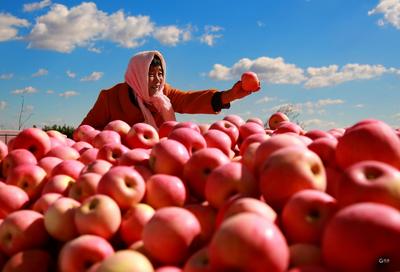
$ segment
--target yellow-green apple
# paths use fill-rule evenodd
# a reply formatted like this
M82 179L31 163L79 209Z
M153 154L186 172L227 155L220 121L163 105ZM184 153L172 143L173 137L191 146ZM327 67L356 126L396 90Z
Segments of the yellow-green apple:
M173 128L173 130L176 129L184 127L186 128L190 128L195 130L200 133L200 129L197 123L190 121L184 121L182 122L178 122Z
M0 251L4 253L8 256L11 256L21 251L31 249L44 247L50 238L45 228L43 215L33 210L22 210L14 211L6 216L0 226Z
M116 143L109 143L111 144L106 144L101 147L97 155L97 159L105 160L109 162L114 165L117 165L120 157L130 149L126 146L122 144Z
M251 71L245 71L241 76L241 85L243 90L250 92L254 92L259 90L260 88L260 82L258 78L257 74Z
M65 242L71 240L79 235L74 220L75 215L75 211L79 208L81 204L77 201L71 198L65 197L61 197L56 200L47 210L44 214L44 222L46 230L49 234L52 237L59 241Z
M6 180L7 184L14 185L19 187L26 192L30 200L35 200L39 197L44 186L47 181L47 173L40 166L29 164L24 164L12 169L11 170Z
M354 204L339 210L335 215L328 223L324 231L321 248L324 264L332 271L398 271L400 268L400 253L399 249L400 239L400 214L399 210L387 205L376 203L364 202Z
M233 216L241 213L248 212L254 213L272 222L276 222L278 216L276 212L267 204L259 199L248 197L239 197L227 202L227 206L225 206L221 209L218 210L216 225L218 228L222 222L229 218Z
M63 195L64 196L68 196L69 192L70 189L75 182L75 181L76 180L71 177L66 175L60 174L61 175L57 175L50 177L44 185L42 189L41 194L52 193L59 193Z
M63 245L58 256L58 265L59 271L67 272L71 272L86 271L92 266L110 256L114 254L114 250L111 244L105 239L99 236L95 235L82 235L69 241Z
M158 134L160 139L163 138L168 137L169 134L172 130L177 123L178 125L178 122L176 121L170 120L162 123L158 129Z
M9 272L28 271L32 271L33 267L36 272L44 272L53 271L50 269L54 269L54 264L51 256L49 252L42 249L31 249L29 250L21 251L13 255L5 264L1 272Z
M168 206L177 206L181 207L184 205L187 195L186 189L184 184L182 180L178 177L170 175L164 174L153 174L146 182L146 193L145 202L151 206L155 209L157 209Z
M340 207L348 206L348 205L359 202L374 202L389 205L400 210L400 171L396 168L384 162L369 160L361 161L350 166L343 171L337 187L337 200Z
M71 146L81 154L88 149L93 148L93 147L90 143L83 141L80 141L76 142Z
M326 131L318 129L314 129L312 130L306 131L304 135L305 136L313 140L315 140L319 138L333 138L337 139L333 135Z
M305 147L293 146L289 146L272 153L262 165L259 178L260 190L266 202L275 210L280 211L291 196L300 190L309 189L315 189L321 191L326 191L326 176L324 167L322 162L318 155Z
M245 123L245 122L239 115L233 114L229 114L225 116L224 115L223 120L225 120L231 122L233 124L239 129L239 127Z
M180 177L182 176L183 172L183 167L190 157L188 151L185 146L181 143L177 141L168 139L164 139L157 143L152 149L150 155L149 161L149 165L151 169L154 173L174 175Z
M195 240L201 232L201 227L199 222L195 216L189 211L180 207L165 207L155 211L153 216L144 227L142 236L145 249L149 253L151 257L163 264L174 265L180 264L186 261L190 254Z
M149 165L149 161L150 153L151 149L137 148L129 150L123 154L122 155L118 160L117 164L120 165L128 166L139 165L147 166Z
M68 195L68 197L72 198L80 202L82 202L89 197L94 195L98 192L97 191L98 184L102 176L102 175L97 173L87 172L88 173L81 174L78 179L74 182L69 190Z
M78 160L84 164L86 165L93 161L97 159L97 157L99 150L100 149L96 148L92 147L94 148L90 148L81 153L81 155L79 159Z
M210 129L203 135L206 142L208 148L216 148L221 150L225 155L229 157L231 156L231 152L232 142L230 137L224 132L220 130L214 129Z
M107 195L111 197L118 205L122 210L128 209L130 207L134 204L139 203L143 198L145 193L146 187L145 182L143 178L134 168L127 166L116 166L111 168L107 173L103 175L98 184L97 189L97 193Z
M182 127L177 129L172 130L168 137L168 139L174 140L179 142L183 144L187 149L189 153L190 156L197 151L202 149L206 147L208 145L207 144L203 136L200 132L194 131L193 129L189 128Z
M201 228L201 232L198 238L197 242L200 246L204 246L208 244L212 237L214 233L215 229L217 210L210 205L206 202L199 204L201 203L188 204L183 207L188 210L194 214L198 220L200 224Z
M51 205L58 199L64 196L58 193L48 193L46 194L42 194L33 204L31 208L33 210L38 212L42 214L44 214Z
M264 123L260 118L256 117L251 117L247 119L246 122L246 123L250 122L254 122L262 126L263 127L264 127Z
M288 200L283 208L281 215L281 228L284 232L289 243L303 243L319 245L321 240L322 235L326 225L338 210L337 200L324 192L307 189L306 190L302 190L296 193Z
M230 162L213 169L207 178L205 185L205 198L214 208L219 208L231 197L235 195L254 197L258 197L260 194L258 187L258 182L248 168L238 162Z
M265 131L263 125L261 125L255 122L246 122L246 123L242 125L239 127L239 131L240 137L242 141L244 140L251 135L258 133L264 133L265 135Z
M110 256L106 258L101 262L95 272L117 272L121 271L138 272L154 272L153 266L149 259L144 255L136 251L128 249L123 249L116 252Z
M47 152L45 156L57 157L63 160L71 159L72 160L76 160L80 157L80 153L74 148L66 145L59 145L54 147L53 147Z
M32 153L38 160L41 158L50 150L51 146L50 137L46 133L46 132L41 129L37 128L26 128L21 131L14 139L12 147L12 150L17 149L26 149Z
M103 175L110 170L110 169L113 165L109 161L98 159L95 160L85 165L82 169L80 175L88 173L95 173L101 175Z
M29 200L29 196L24 190L17 186L4 184L0 181L0 219L2 219L12 212L22 209L28 202Z
M256 133L249 136L244 140L242 142L239 149L240 155L246 154L245 153L247 148L250 144L255 143L261 143L269 139L270 137L270 136L263 132L261 133Z
M329 166L336 167L336 161L335 157L336 149L338 141L336 138L332 137L321 137L314 140L308 145L307 146L310 150L316 153L321 159L324 165L325 166Z
M231 141L231 148L235 146L238 140L239 136L239 129L232 123L226 120L220 120L216 121L211 124L209 129L214 129L219 130L225 133L230 137Z
M254 167L256 175L259 175L259 173L263 164L273 152L288 146L298 146L305 147L305 144L296 136L284 134L274 135L272 137L260 144L256 151L254 161Z
M35 156L29 151L25 149L13 149L15 150L10 150L7 155L3 158L2 163L2 176L6 179L8 175L10 170L18 166L19 165L25 164L29 164L36 165L38 161L37 160Z
M302 135L304 132L300 125L290 121L283 121L285 122L281 122L278 127L274 130L273 134L280 134L289 133L293 133L297 134Z
M77 160L63 160L63 161L56 165L53 169L51 173L51 176L59 175L60 174L67 175L76 180L79 176L81 172L85 165L81 162Z
M336 150L336 160L340 167L344 169L357 162L364 160L375 160L387 163L399 169L400 169L400 139L392 127L382 121L376 120L363 120L346 129L346 130L343 136L339 138Z
M121 223L121 211L116 202L109 196L100 194L96 194L84 200L79 208L76 209L75 214L75 224L80 235L87 234L92 234L100 236L106 239L110 239L118 230Z
M131 128L131 127L129 124L122 120L112 120L105 126L103 130L111 130L116 132L120 135L121 139L121 141L124 145L126 144L125 139L126 141L126 136Z
M149 205L144 203L137 203L124 212L119 230L119 234L121 238L125 245L129 246L138 241L142 239L142 233L144 227L154 214L155 210Z
M44 157L38 161L37 165L43 168L46 172L47 177L51 177L51 173L54 167L58 165L59 163L63 161L63 160L57 157L47 156Z
M186 272L212 272L209 262L208 248L205 246L192 254L185 263L183 267L183 271Z
M212 271L250 271L254 272L261 271L286 271L289 264L289 249L284 236L278 227L271 221L253 213L245 212L227 219L222 223L215 233L209 245L209 255Z
M157 131L154 127L149 124L145 123L135 123L130 129L128 133L125 138L126 143L128 147L132 149L137 148L143 148L147 149L152 148L155 144L159 142L159 135Z
M289 117L284 113L279 111L270 115L268 119L268 124L269 128L273 130L277 128L278 128L279 124L284 121L290 121Z
M89 142L88 141L88 133L95 130L92 126L88 125L81 125L73 131L72 137L76 142L81 141Z
M323 265L322 258L322 251L319 245L303 243L294 243L296 244L292 244L289 246L290 258L290 265L288 265L292 268L296 267L311 266L319 266Z
M94 137L91 144L96 148L100 149L102 146L106 144L117 143L121 144L121 137L118 132L110 130L102 130Z
M230 161L228 157L218 148L209 148L207 147L193 154L189 159L184 166L183 179L188 187L190 194L200 199L204 199L204 190L206 179L213 169Z

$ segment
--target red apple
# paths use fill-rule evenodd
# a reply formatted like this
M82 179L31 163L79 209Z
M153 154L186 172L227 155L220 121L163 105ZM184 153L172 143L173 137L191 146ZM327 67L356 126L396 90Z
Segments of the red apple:
M85 165L82 169L80 175L82 175L88 173L95 173L101 175L103 175L110 170L111 167L113 166L111 162L105 160L99 159L97 159Z
M227 134L220 130L214 129L209 129L203 136L206 141L207 147L210 148L216 148L221 150L227 157L231 157L231 151L232 143L231 139Z
M154 272L183 272L183 271L180 267L174 266L160 266L162 267L158 267Z
M114 165L118 165L118 161L123 155L123 154L130 150L129 149L129 148L122 144L114 143L110 143L112 144L106 144L102 146L97 154L97 159L105 160L109 162Z
M111 168L107 173L103 175L98 184L97 189L98 194L104 194L110 196L118 205L122 210L127 209L134 204L139 203L143 198L145 193L146 187L145 182L140 174L136 170L131 167L125 166L116 166Z
M8 256L11 256L21 251L31 249L43 247L47 243L49 236L45 228L43 215L37 212L30 210L18 210L7 215L4 220L0 225L0 250Z
M389 164L377 161L367 161L369 160L356 163L347 168L343 171L337 187L337 197L338 204L342 207L359 202L373 202L385 204L391 206L400 210L400 171Z
M38 160L41 158L50 150L51 146L50 137L42 129L36 128L26 128L20 132L14 139L13 143L12 150L17 149L26 149L32 153Z
M174 129L183 128L190 128L194 130L195 130L200 133L200 129L197 123L190 121L185 121L183 122L179 122L173 127L173 131Z
M224 116L223 120L225 120L231 122L233 124L239 129L239 127L245 123L245 122L239 115L233 114L229 114L225 116Z
M216 148L205 148L193 154L184 166L184 171L183 176L191 194L200 199L204 199L204 190L206 179L213 169L221 165L225 164L229 162L229 158L220 150Z
M242 156L245 154L247 148L250 144L255 143L255 142L260 143L264 142L270 138L271 137L264 133L256 133L247 137L240 145L240 149L239 151Z
M64 196L58 193L46 193L48 194L43 194L34 202L32 207L31 209L38 212L42 214L44 214L51 205L58 199Z
M321 137L312 141L307 147L312 151L316 153L321 159L324 165L325 166L329 166L336 167L336 163L335 154L338 141L336 138L326 137Z
M321 266L323 265L322 258L322 251L319 245L303 243L295 243L297 244L292 244L289 246L290 258L290 267L294 267L315 266Z
M116 143L121 144L121 137L118 132L110 130L102 130L104 131L100 131L93 139L91 144L96 148L100 149L103 145L107 144Z
M336 162L344 169L357 162L364 160L375 160L387 163L399 169L400 169L400 140L393 128L381 121L376 120L367 122L365 120L357 123L353 126L347 129L343 136L339 138L336 150Z
M82 202L89 197L94 195L97 193L97 189L99 182L101 178L101 174L88 172L87 173L81 174L78 179L74 182L69 190L68 195L68 197L72 198L80 202Z
M81 162L77 160L64 160L54 167L51 173L51 176L59 175L60 174L67 175L76 180L79 176L81 172L85 165Z
M277 226L272 222L256 214L245 212L232 217L223 222L220 227L215 233L209 245L209 255L212 271L286 271L289 264L289 251L287 243L284 236Z
M281 122L278 127L274 130L273 134L279 134L290 133L294 133L300 135L302 135L304 132L302 128L298 124L288 121L283 121L285 122Z
M240 161L244 166L245 166L252 172L254 176L257 176L257 174L255 170L255 158L258 147L262 144L258 142L254 142L252 143L246 147L245 151L242 155Z
M258 91L260 88L260 82L258 78L257 74L251 71L247 71L243 73L241 77L241 81L242 89L246 91L253 92Z
M332 138L336 139L333 135L328 132L318 129L313 129L308 131L303 135L313 140L315 140L319 138Z
M155 209L157 209L168 206L177 206L182 207L185 202L187 193L185 186L181 179L175 176L163 174L155 174L150 177L146 182L146 203L153 207Z
M93 147L90 143L83 141L77 141L79 142L75 142L72 146L72 148L73 148L79 152L81 154L88 149L94 148Z
M21 251L11 257L3 267L2 272L7 272L28 271L32 271L32 267L37 272L46 272L51 271L54 265L50 253L44 250L40 249L33 249L29 250Z
M324 167L322 162L318 155L304 147L294 146L289 146L272 153L262 165L260 173L260 189L265 201L276 210L280 211L291 196L300 190L309 189L314 189L322 191L326 191L326 176Z
M80 235L87 234L92 234L97 235L106 239L110 239L118 230L121 223L121 213L120 209L115 201L109 196L100 194L95 195L90 197L83 201L81 205L75 212L75 224Z
M14 185L19 187L26 192L30 200L36 200L41 194L43 188L47 180L47 175L45 171L40 167L36 165L24 164L12 169L11 170L7 178L6 182L10 185Z
M144 203L138 203L129 208L123 215L119 231L120 236L123 242L128 246L142 239L142 233L144 227L154 214L155 210L149 205Z
M205 199L214 207L219 208L230 198L236 195L254 197L258 197L259 195L258 183L251 172L243 164L236 162L231 162L217 167L211 172L206 181L205 186Z
M203 247L190 256L183 266L183 271L186 272L212 272L209 262L209 258L208 251L207 247Z
M97 157L99 150L98 148L90 148L81 153L81 155L79 159L79 161L86 165L93 161L97 159Z
M217 210L207 203L206 202L201 204L197 203L198 204L188 204L183 207L188 210L195 215L199 222L201 227L201 231L200 235L198 239L198 244L206 246L211 239L213 234L214 234L216 222Z
M122 155L118 160L117 164L120 165L129 166L138 165L147 166L149 165L150 149L137 148L129 150L123 154Z
M64 195L62 196L67 196L71 187L75 183L75 179L74 179L69 176L60 174L61 175L56 175L49 178L47 182L44 185L41 194L52 193L58 193Z
M162 139L160 138L168 137L169 134L177 123L179 122L171 120L170 121L166 121L161 124L158 130L159 138Z
M301 190L293 195L286 203L281 214L281 224L286 237L290 243L303 243L319 245L321 240L322 235L326 225L338 209L337 201L331 196L323 192L315 190Z
M188 151L184 145L177 141L168 139L164 139L157 143L152 149L150 154L149 163L151 169L154 173L174 175L180 177L181 177L183 173L183 167L190 157Z
M44 214L44 221L45 227L50 236L60 241L65 242L70 240L78 236L79 234L75 225L74 218L76 209L80 207L81 204L77 201L71 198L61 197L56 200L47 210Z
M131 127L129 124L122 120L112 120L105 126L103 130L111 130L116 132L120 135L122 143L125 145L126 136L131 128Z
M81 141L89 142L88 141L89 137L88 136L89 133L96 130L91 126L89 125L81 125L73 131L73 138L76 142Z
M167 207L157 210L153 216L144 227L143 232L143 241L145 249L150 255L152 257L163 264L174 265L184 262L189 256L191 247L195 239L201 233L201 227L199 222L193 214L187 210L179 207Z
M240 138L241 138L243 142L245 139L251 135L259 133L264 134L265 134L265 130L263 126L255 122L246 122L246 123L239 127Z
M10 151L9 151L2 161L2 175L5 179L6 178L11 170L19 165L26 164L36 165L38 161L37 160L35 156L29 151L25 149L15 149Z
M219 130L225 133L230 137L231 141L231 147L234 147L236 144L238 140L239 136L239 129L232 123L226 120L218 120L211 124L209 130L214 129Z
M28 202L29 200L29 196L24 190L17 186L4 184L0 183L0 219L2 219L12 212L22 209Z
M145 123L135 123L131 128L125 138L126 143L128 147L132 149L137 148L146 148L144 149L152 148L155 144L159 142L159 136L157 131L154 127L149 124Z
M289 117L284 113L282 112L276 112L271 115L270 116L268 120L268 124L270 129L274 130L278 127L281 122L286 121L290 121Z
M336 214L329 222L325 229L322 241L322 254L324 262L329 269L335 271L397 271L400 267L400 253L399 249L400 239L400 215L399 210L383 204L364 202L351 205L340 210Z
M51 177L51 172L53 171L54 167L58 165L59 163L63 161L63 160L57 157L46 156L39 160L40 161L36 164L39 166L43 168L46 172L47 177Z
M0 139L0 164L1 162L4 158L5 158L8 153L8 148L6 144L2 141Z
M201 133L194 130L190 128L188 128L182 127L184 128L180 128L172 130L168 137L168 139L174 140L179 142L183 144L187 149L189 153L189 157L190 156L197 151L202 149L206 147L207 144L206 141Z
M63 245L59 254L58 259L58 266L60 271L67 272L87 271L90 267L110 256L114 254L114 250L111 244L105 239L96 235L82 235L69 241Z
M46 153L46 157L48 156L53 157L57 157L63 160L71 159L72 160L77 160L80 156L79 152L74 148L66 145L59 145L54 147L53 147Z
M125 249L123 250L116 251L113 255L109 256L101 262L95 272L104 272L119 271L142 272L153 272L154 270L153 266L148 258L144 255L134 250Z

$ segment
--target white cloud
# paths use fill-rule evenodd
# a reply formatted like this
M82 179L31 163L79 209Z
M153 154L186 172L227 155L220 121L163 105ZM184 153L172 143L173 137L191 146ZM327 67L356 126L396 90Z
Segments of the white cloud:
M264 27L267 25L265 23L259 20L256 22L258 27Z
M50 5L51 5L51 0L42 0L44 1L37 2L26 4L23 5L23 11L26 12L31 12L33 11L42 9Z
M69 78L75 78L76 77L76 73L72 72L69 70L67 70L66 73Z
M255 104L261 104L268 103L268 102L276 100L276 98L272 97L264 96L266 97L263 97L259 99L256 102L255 100Z
M0 101L0 110L4 110L6 108L7 104L7 102L5 101Z
M27 20L18 18L14 16L7 13L1 13L0 11L0 42L15 39L19 39L17 26L18 27L27 27L29 26L29 22Z
M103 39L113 41L121 46L129 48L138 46L142 43L142 39L151 34L153 30L153 24L148 16L125 16L124 11L119 11L110 15L98 9L95 3L91 2L85 2L70 9L64 5L58 4L52 5L50 11L46 14L37 18L36 23L27 38L30 42L28 48L44 48L66 53L71 51L78 47L84 47L92 44L94 41Z
M303 69L297 67L293 64L285 63L284 59L280 57L276 58L260 57L254 60L246 58L241 59L231 67L227 67L220 64L215 64L213 70L210 71L208 75L212 78L218 80L228 80L240 78L240 77L243 72L251 70L257 74L260 80L263 80L269 83L278 84L298 84L306 80Z
M317 68L313 67L309 67L307 70L309 77L304 86L307 88L318 88L337 85L348 81L365 79L369 79L380 76L389 70L381 65L370 65L350 64L346 64L340 71L337 65L331 65L327 67L321 67Z
M159 42L166 45L175 46L182 39L183 31L178 28L179 27L173 26L163 26L165 27L160 27L156 29L153 35Z
M339 99L320 99L322 100L318 100L316 104L316 107L322 107L330 105L336 105L346 103L343 100Z
M33 74L32 73L32 77L38 77L43 76L48 74L48 70L42 68L41 67L38 71Z
M9 74L1 74L0 77L1 80L7 80L11 79L14 75L11 73L7 73Z
M222 37L222 34L216 33L218 32L222 30L223 30L223 28L219 26L208 25L206 26L205 27L205 33L200 37L200 41L210 46L212 46L215 44L215 40Z
M27 111L32 112L34 110L34 106L32 105L27 105L23 108Z
M46 93L49 94L53 94L54 92L54 91L50 89L51 90L47 90Z
M31 86L27 86L29 87L26 87L22 89L17 89L13 91L12 90L12 94L17 94L15 95L22 94L29 94L36 93L37 91L37 89Z
M80 94L75 91L65 91L67 92L60 93L59 96L66 98L69 98L70 97L79 95Z
M383 14L384 18L378 21L378 25L382 26L386 23L388 23L394 26L395 28L400 29L400 0L380 0L380 3L373 9L368 12L368 15Z
M81 81L96 81L100 79L103 75L105 73L101 72L95 72L97 71L93 72L89 75L82 78Z
M303 121L302 120L302 124L304 128L308 128L313 129L313 128L324 129L330 129L338 126L335 122L318 119L311 119Z
M362 108L366 106L363 104L357 104L353 106L357 108Z

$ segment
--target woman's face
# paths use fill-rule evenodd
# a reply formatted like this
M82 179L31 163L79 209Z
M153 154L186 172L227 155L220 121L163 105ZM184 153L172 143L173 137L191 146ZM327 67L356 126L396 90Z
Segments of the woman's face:
M157 66L150 66L148 76L148 86L149 96L152 96L161 88L164 77L164 75L162 67L159 65Z

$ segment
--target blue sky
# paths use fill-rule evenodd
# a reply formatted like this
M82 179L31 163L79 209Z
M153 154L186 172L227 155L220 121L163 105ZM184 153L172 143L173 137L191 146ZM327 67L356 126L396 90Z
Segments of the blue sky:
M167 61L167 82L181 90L199 90L213 88L224 90L232 86L244 71L251 70L257 73L262 81L262 90L232 104L231 109L225 110L219 115L177 115L178 121L194 121L200 123L211 123L228 114L237 114L244 118L257 117L265 120L282 105L289 104L299 113L298 118L307 130L345 127L365 118L381 119L394 127L400 127L400 0L251 0L243 1L213 0L191 1L184 0L166 1L58 1L46 0L42 1L0 1L0 129L16 129L22 122L24 127L63 124L77 126L94 103L100 90L108 88L122 81L128 61L133 54L145 50L160 50ZM22 100L24 104L21 116Z

